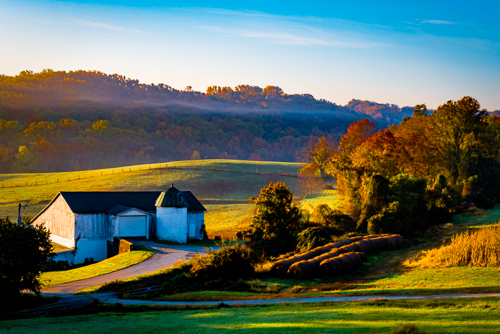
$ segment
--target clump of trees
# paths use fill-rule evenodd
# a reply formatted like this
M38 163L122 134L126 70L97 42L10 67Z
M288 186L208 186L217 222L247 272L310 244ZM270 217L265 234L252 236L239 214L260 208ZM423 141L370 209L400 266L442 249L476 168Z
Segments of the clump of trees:
M53 247L50 241L50 233L43 225L34 226L25 220L19 223L15 223L7 219L0 219L0 299L4 302L11 302L13 306L20 296L22 291L27 290L31 291L38 295L40 293L41 285L39 278L43 269L54 256Z
M417 105L412 117L405 118L400 124L375 132L375 124L368 119L352 123L336 148L311 150L311 154L322 156L322 152L332 152L324 158L322 170L311 161L300 174L315 175L320 182L323 174L336 178L342 211L353 220L348 230L373 233L400 233L409 234L436 224L442 224L460 209L464 201L487 209L500 201L500 119L480 108L478 101L470 97L465 97L458 101L448 101L431 114L424 105ZM322 142L321 138L314 147L318 148Z

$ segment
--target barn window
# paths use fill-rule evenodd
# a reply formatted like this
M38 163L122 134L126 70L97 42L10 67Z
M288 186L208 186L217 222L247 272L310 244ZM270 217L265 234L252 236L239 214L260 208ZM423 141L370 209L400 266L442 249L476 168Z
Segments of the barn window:
M178 204L182 204L183 203L183 199L182 195L178 195L180 196L177 196L177 202Z

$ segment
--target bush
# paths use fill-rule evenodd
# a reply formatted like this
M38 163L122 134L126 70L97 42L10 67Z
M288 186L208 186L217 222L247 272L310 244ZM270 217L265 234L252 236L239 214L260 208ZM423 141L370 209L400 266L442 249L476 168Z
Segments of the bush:
M412 324L404 324L400 329L396 329L391 332L393 334L426 334L429 332L420 330L418 327Z
M241 282L237 283L241 279L249 278L255 273L253 265L256 259L255 254L248 248L237 245L229 247L224 247L216 251L209 251L208 255L199 255L193 258L189 263L169 272L164 278L165 282L161 292L170 294L180 292L203 290L241 289Z
M42 225L34 226L26 222L18 223L11 222L8 218L0 220L0 299L5 300L11 300L18 299L22 290L29 290L39 295L41 286L39 279L40 274L47 264L53 257L52 249L53 247L49 240L50 232Z
M309 227L298 234L297 241L297 250L301 252L320 246L327 244L332 242L331 231L328 227Z
M252 265L256 258L253 253L249 248L236 245L229 247L224 247L216 251L209 251L208 255L202 255L194 257L191 264L191 268L189 272L195 279L202 281L207 281L216 279L235 280L242 278L247 278L254 274L254 269Z
M333 210L326 204L320 204L314 209L313 216L314 221L319 224L329 227L335 228L337 230L342 231L339 235L354 228L354 222L351 217L345 214L338 210Z

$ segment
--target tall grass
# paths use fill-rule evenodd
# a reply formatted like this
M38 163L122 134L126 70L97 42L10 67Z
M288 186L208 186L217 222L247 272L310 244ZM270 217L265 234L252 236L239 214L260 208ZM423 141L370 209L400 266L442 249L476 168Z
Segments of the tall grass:
M453 236L449 242L441 247L422 252L418 255L416 260L409 260L405 264L430 268L443 267L459 267L463 266L474 267L500 267L500 225L496 225L486 227L473 231L467 231Z

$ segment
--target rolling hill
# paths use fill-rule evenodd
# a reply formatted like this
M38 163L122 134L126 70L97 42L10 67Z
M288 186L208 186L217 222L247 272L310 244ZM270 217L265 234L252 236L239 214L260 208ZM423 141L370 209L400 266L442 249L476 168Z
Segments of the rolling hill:
M0 217L17 217L18 204L29 205L21 214L28 216L33 216L46 206L59 191L146 191L167 189L173 181L179 189L192 191L207 208L206 224L209 235L221 235L227 239L237 231L248 226L251 215L252 205L248 203L248 198L259 194L260 189L271 181L284 181L293 192L298 200L300 196L300 188L297 178L298 170L304 165L297 163L265 162L229 160L191 160L184 161L95 170L55 173L0 174Z

